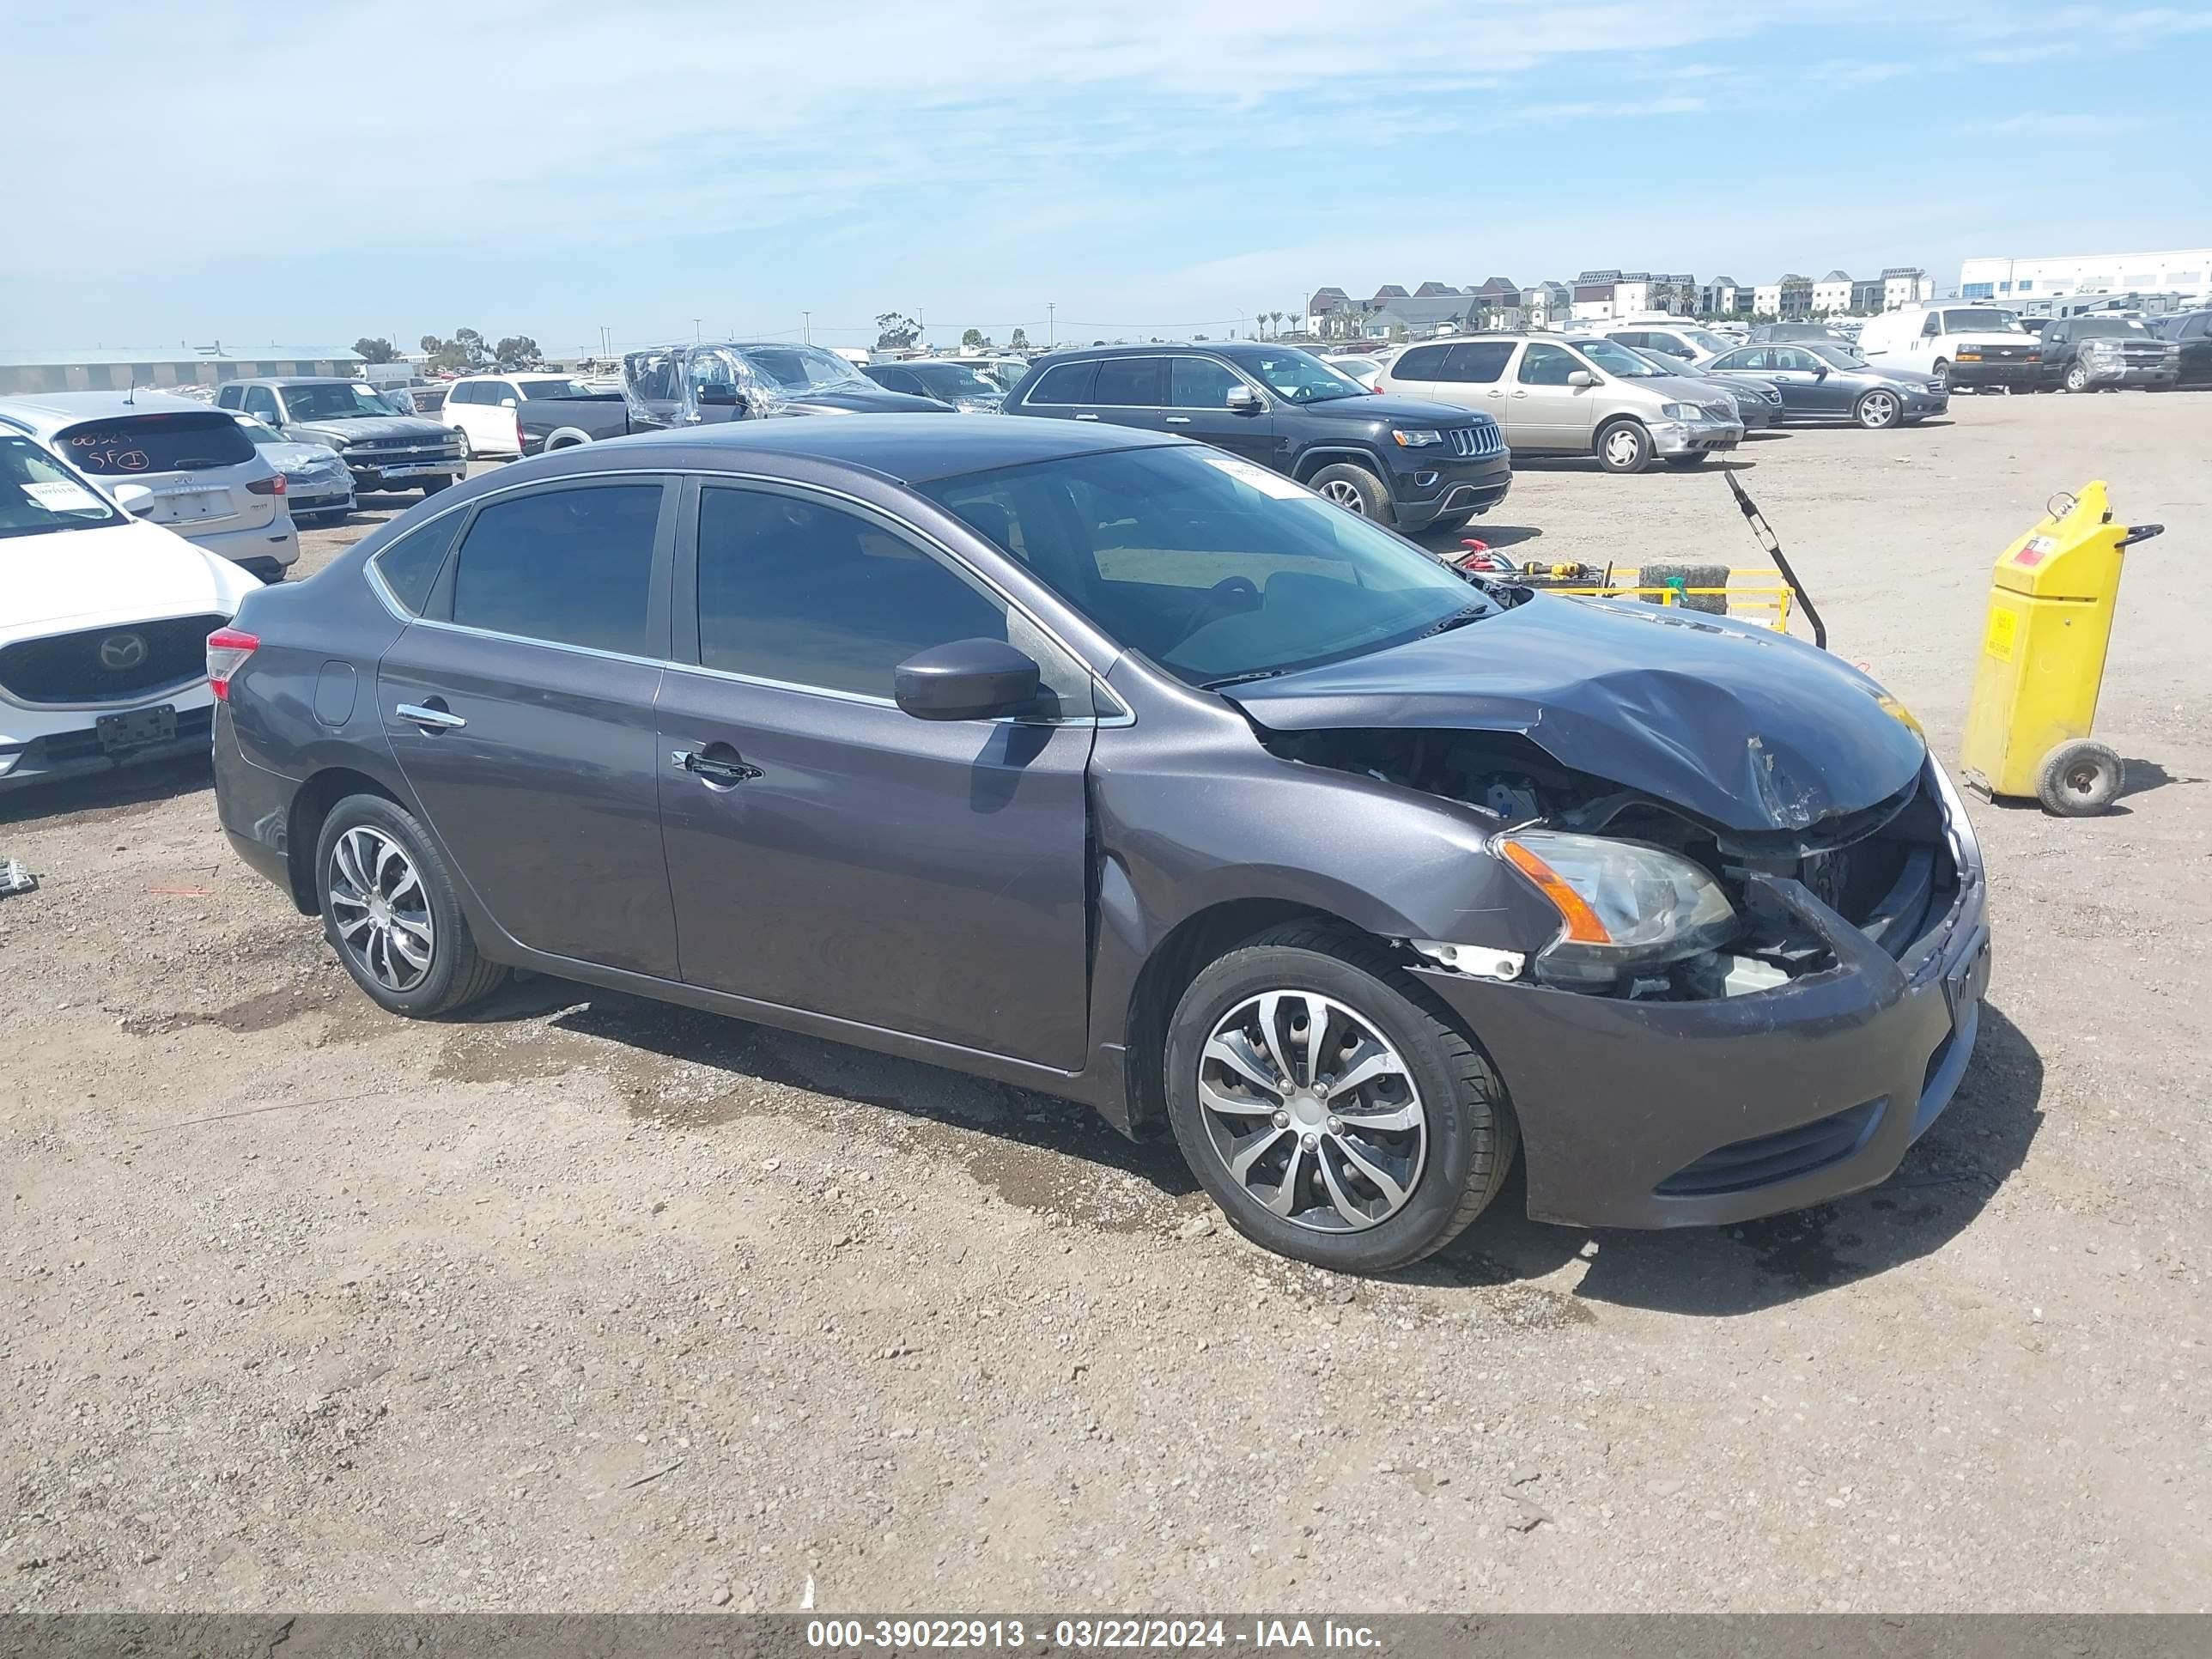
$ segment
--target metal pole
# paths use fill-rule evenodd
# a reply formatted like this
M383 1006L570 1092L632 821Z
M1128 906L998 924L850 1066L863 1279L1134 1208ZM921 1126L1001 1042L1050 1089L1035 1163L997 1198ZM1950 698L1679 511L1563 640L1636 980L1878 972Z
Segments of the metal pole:
M1053 302L1048 302L1048 349L1052 349L1056 343L1056 307Z
M702 342L702 335L701 328L702 321L700 318L695 317L695 343L699 343Z
M811 344L811 311L802 310L803 329L803 342Z

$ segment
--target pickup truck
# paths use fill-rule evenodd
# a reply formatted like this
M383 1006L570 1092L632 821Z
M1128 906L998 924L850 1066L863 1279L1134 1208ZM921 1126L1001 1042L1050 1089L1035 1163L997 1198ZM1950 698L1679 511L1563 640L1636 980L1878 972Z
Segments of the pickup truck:
M236 413L250 414L290 441L323 444L337 451L345 461L359 495L421 489L426 496L445 489L466 474L466 455L456 435L438 421L402 413L364 382L343 377L295 377L253 378L224 382L217 391L216 405Z

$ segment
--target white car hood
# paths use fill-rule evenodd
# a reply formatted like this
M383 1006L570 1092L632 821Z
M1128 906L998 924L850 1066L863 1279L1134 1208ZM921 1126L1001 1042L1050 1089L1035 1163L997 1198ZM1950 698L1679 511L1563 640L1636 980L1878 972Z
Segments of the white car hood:
M0 641L112 623L208 613L234 614L245 595L262 584L227 559L206 553L165 528L132 520L109 526L0 538Z

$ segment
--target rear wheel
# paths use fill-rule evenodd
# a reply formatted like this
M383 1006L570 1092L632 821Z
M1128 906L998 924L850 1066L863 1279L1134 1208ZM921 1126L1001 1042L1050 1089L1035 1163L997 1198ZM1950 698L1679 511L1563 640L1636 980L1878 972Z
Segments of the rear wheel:
M1353 514L1387 525L1395 522L1387 492L1380 478L1369 469L1352 463L1337 463L1321 469L1309 480L1310 487L1328 500Z
M1599 431L1594 448L1603 469L1617 474L1638 474L1648 469L1653 456L1653 447L1648 432L1638 422L1621 419Z
M1376 1273L1402 1266L1439 1249L1472 1222L1501 1188L1518 1141L1504 1089L1487 1062L1374 941L1338 927L1300 922L1261 934L1203 969L1183 995L1170 1023L1164 1063L1171 1127L1191 1169L1238 1231L1270 1250L1340 1272Z
M481 999L506 979L507 969L479 956L448 872L419 822L403 808L380 796L353 795L337 802L324 822L315 855L316 890L326 937L358 987L388 1012L416 1018L434 1018Z
M1899 425L1902 416L1902 404L1895 393L1875 388L1862 394L1853 407L1853 419L1863 427L1869 429L1884 429Z

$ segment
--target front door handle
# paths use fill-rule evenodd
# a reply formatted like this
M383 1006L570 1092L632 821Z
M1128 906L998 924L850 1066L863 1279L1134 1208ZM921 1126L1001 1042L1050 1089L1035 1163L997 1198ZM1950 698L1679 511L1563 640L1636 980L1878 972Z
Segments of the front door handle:
M404 703L396 706L394 712L398 717L428 730L457 730L467 726L467 720L444 709Z
M726 759L711 757L694 750L678 750L670 753L672 764L697 777L710 787L728 788L763 775L760 769L734 758Z
M1165 424L1180 424L1186 425L1191 423L1191 417L1178 416L1165 416Z

